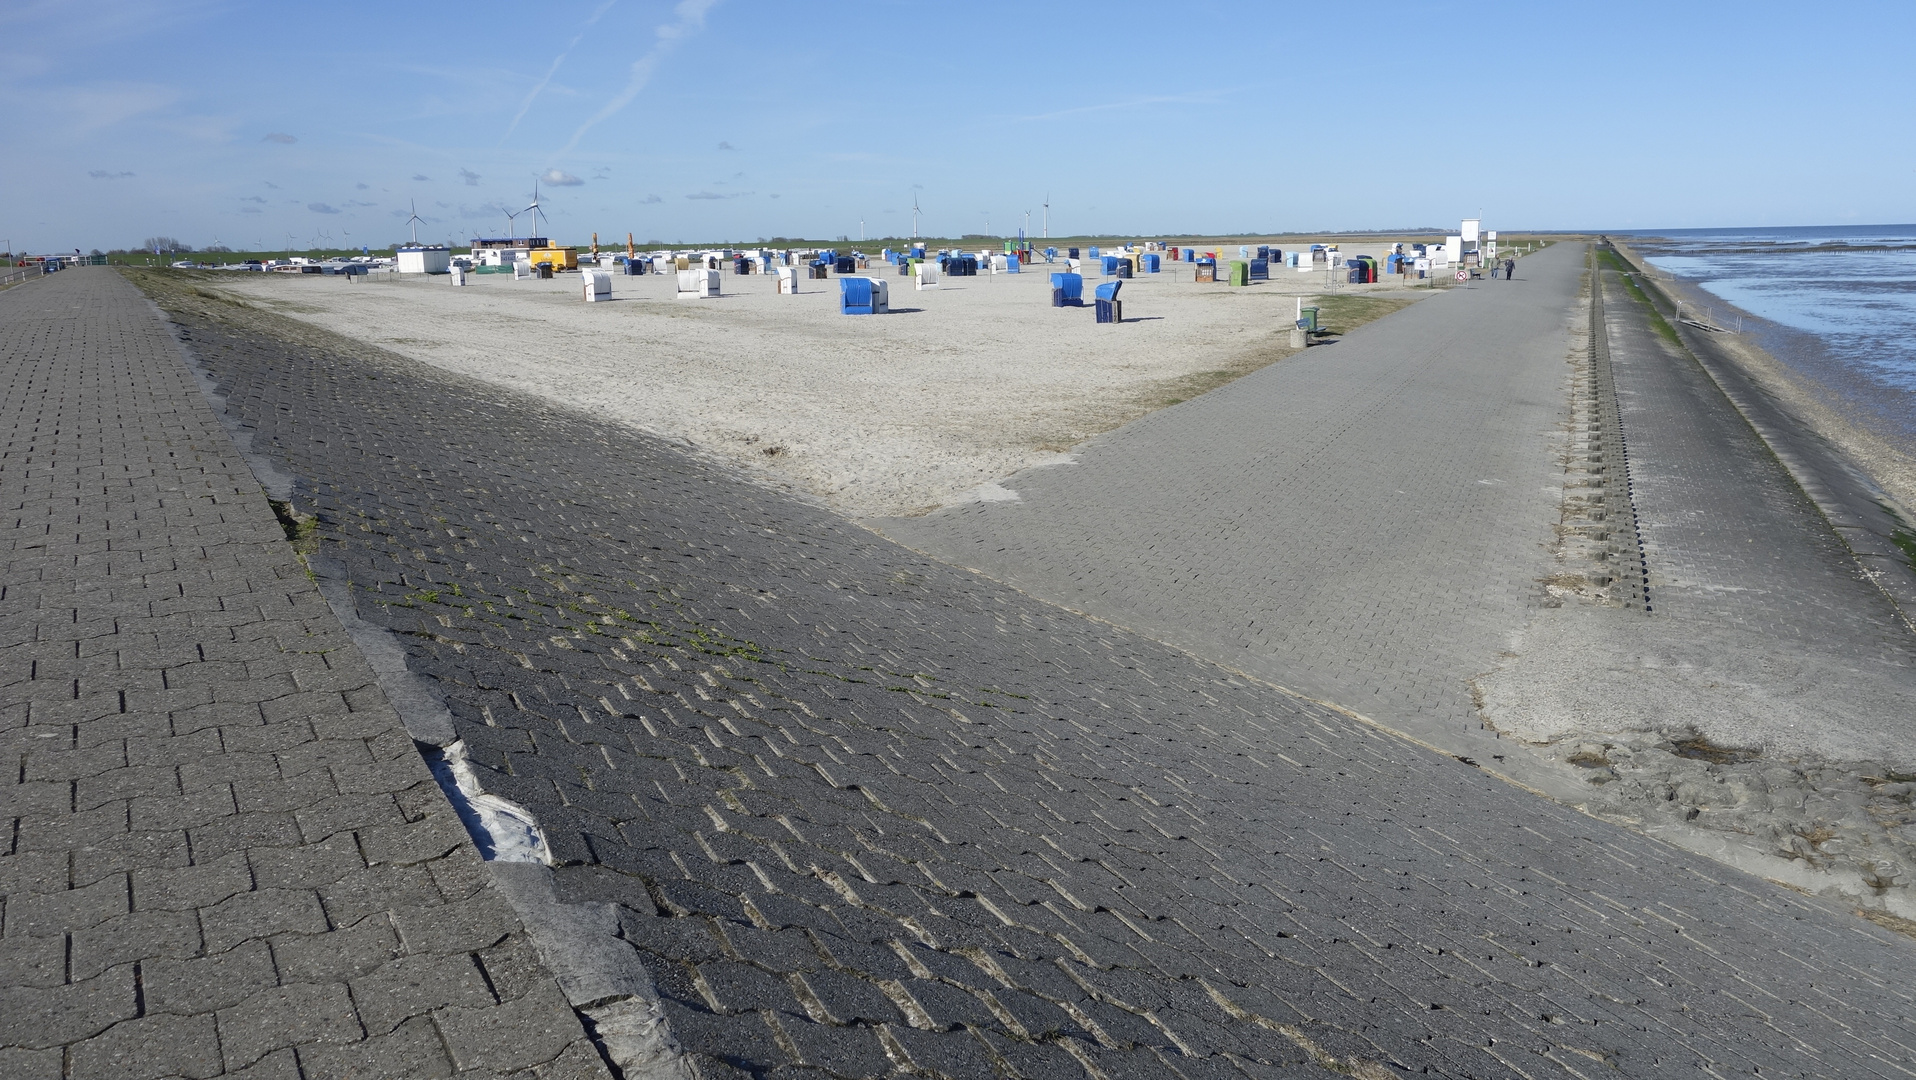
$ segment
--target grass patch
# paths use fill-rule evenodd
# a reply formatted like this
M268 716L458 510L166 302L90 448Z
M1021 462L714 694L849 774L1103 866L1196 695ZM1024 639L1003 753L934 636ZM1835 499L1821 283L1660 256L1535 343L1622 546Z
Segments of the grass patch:
M1289 347L1288 336L1291 325L1287 315L1276 325L1268 342L1241 355L1232 363L1216 369L1190 373L1161 381L1144 393L1138 401L1146 412L1187 401L1293 355L1298 351ZM1336 337L1415 303L1417 299L1340 295L1310 299L1319 310L1320 335ZM1044 445L1044 449L1070 449L1060 440ZM1134 417L1125 415L1114 427Z
M1900 529L1892 532L1891 537L1892 542L1900 549L1912 569L1916 571L1916 535Z
M1319 309L1319 327L1322 334L1334 336L1345 334L1369 322L1393 313L1416 302L1412 299L1353 295L1333 295L1317 298L1314 302Z
M1600 251L1599 257L1612 269L1617 272L1627 291L1645 310L1652 329L1671 345L1681 348L1682 344L1677 333L1635 278L1636 271L1613 250L1607 248Z
M268 502L288 541L300 556L309 556L317 549L317 517L300 513L287 501L269 499Z

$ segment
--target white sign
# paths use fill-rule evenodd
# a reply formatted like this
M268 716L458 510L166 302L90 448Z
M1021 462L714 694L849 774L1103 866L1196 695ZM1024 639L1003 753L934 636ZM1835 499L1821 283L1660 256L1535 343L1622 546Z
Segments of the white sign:
M1461 239L1467 243L1475 243L1479 238L1479 233L1481 225L1481 219L1463 219L1461 227Z

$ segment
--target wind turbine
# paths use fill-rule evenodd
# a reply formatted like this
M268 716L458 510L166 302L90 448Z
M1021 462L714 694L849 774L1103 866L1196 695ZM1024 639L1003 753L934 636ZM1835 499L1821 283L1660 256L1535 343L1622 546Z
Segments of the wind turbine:
M914 191L913 215L914 219L913 230L913 237L914 241L919 240L919 208L918 197Z
M529 213L533 214L531 230L537 232L539 225L539 220L543 213L540 207L538 188L538 178L535 174L535 189L531 204L520 213Z
M1049 197L1047 191L1043 205L1043 234L1045 239L1048 239L1048 219Z
M418 223L424 220L417 215L416 210L416 200L409 200L411 207L411 214L409 218L409 225L411 229L411 245L417 247L417 242L416 227Z

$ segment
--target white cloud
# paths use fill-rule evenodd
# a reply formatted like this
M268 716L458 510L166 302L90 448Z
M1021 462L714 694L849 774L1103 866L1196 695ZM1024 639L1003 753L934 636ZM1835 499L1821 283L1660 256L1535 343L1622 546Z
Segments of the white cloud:
M551 169L540 176L541 181L551 186L579 186L585 183L581 178L558 169Z
M718 0L681 0L674 8L675 21L658 27L655 32L656 39L650 50L630 65L628 84L624 89L578 128L559 153L563 155L570 152L590 129L623 109L649 82L659 62L681 41L703 27L706 14Z
M715 200L732 199L745 197L753 193L749 192L717 193L705 191L688 194L684 197L690 200Z
M324 214L336 214L341 211L327 204L320 202L307 203L307 208L312 212Z
M263 142L270 142L278 144L292 144L298 141L296 137L290 134L284 133L269 133L260 140Z
M412 178L413 181L420 182L430 182L431 178L423 174L415 174Z
M96 179L114 180L135 177L134 173L130 171L112 172L104 170L93 170L88 173L89 177Z
M640 204L657 204L663 201L661 197L655 194L651 194L642 200Z
M467 186L479 186L480 175L464 167L459 170L459 175Z
M735 147L727 141L720 141L717 146L717 149L721 151L731 151L735 150Z

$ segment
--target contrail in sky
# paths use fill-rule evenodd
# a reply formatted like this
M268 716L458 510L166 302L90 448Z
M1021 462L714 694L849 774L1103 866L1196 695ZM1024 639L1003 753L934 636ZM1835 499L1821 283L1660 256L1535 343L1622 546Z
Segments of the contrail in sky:
M606 0L582 25L579 32L553 61L545 75L528 94L500 140L501 145L510 136L536 99L548 85L570 53L584 37L586 31L604 15L618 0Z
M675 21L657 28L655 41L650 50L631 64L629 82L623 90L577 129L571 138L555 157L569 153L589 129L623 109L647 84L659 62L680 42L703 27L705 15L719 0L681 0L674 9Z

